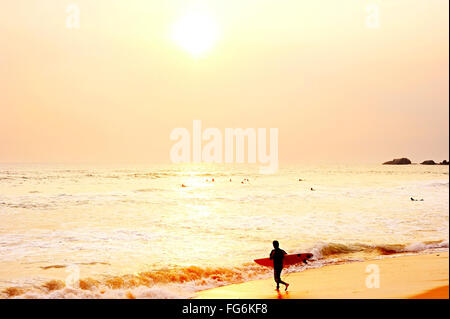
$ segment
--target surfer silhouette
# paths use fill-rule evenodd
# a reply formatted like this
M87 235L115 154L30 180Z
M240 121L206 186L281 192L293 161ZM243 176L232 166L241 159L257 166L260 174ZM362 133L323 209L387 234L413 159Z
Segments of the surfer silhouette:
M281 274L283 267L283 261L284 257L287 253L283 250L279 248L279 242L275 240L274 242L273 240L273 245L274 249L271 251L270 255L270 259L273 260L274 272L274 279L277 285L277 290L279 290L279 287L280 283L284 285L285 285L285 290L287 290L289 285L289 284L281 280Z

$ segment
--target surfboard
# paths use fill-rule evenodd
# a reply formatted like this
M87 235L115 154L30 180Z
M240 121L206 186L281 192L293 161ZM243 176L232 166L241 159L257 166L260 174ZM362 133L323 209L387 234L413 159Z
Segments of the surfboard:
M307 260L312 258L314 254L308 253L303 253L299 254L289 254L284 256L283 262L284 266L288 266L302 263L306 263ZM270 260L270 258L262 258L260 259L256 259L254 260L257 264L268 267L273 267L273 260Z

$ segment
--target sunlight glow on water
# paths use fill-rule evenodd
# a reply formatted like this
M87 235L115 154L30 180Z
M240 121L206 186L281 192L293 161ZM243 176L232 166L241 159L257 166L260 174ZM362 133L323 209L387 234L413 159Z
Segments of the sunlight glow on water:
M341 244L347 247L355 244L372 245L408 245L419 243L447 241L448 248L448 166L410 166L404 167L382 166L326 166L281 168L277 175L258 175L257 168L218 166L172 166L101 168L2 165L0 169L0 287L10 286L12 282L38 282L68 276L63 268L44 268L58 265L79 264L82 276L123 275L152 270L194 266L203 267L240 267L268 254L273 239L278 239L285 250L293 253L321 247L325 244ZM424 198L423 202L412 202L409 197Z

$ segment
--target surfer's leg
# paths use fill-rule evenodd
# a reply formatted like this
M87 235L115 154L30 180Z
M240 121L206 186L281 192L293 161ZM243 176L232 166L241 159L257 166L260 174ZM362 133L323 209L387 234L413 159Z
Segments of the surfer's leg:
M278 283L280 283L284 285L285 285L285 290L287 290L287 289L289 285L289 284L285 282L281 279L281 275L282 269L280 269L278 274L279 278L278 276L279 280Z
M276 268L274 268L274 278L277 285L277 289L279 289L279 285L281 281L280 274L281 276L281 270Z

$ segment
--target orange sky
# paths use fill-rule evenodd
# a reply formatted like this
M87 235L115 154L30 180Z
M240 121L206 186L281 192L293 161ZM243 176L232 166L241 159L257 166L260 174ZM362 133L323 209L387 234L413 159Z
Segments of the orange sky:
M279 163L327 162L376 163L400 156L409 156L413 161L449 159L448 45L448 0L381 0L377 1L335 0L300 1L236 0L218 1L126 0L16 0L1 2L0 9L0 162L168 162L172 143L168 136L174 127L188 127L191 131L193 119L202 120L204 127L279 128ZM171 36L172 29L188 11L199 9L208 13L218 29L215 44L202 57L195 57L175 43ZM80 7L80 29L66 29L66 8L72 2ZM367 3L379 4L380 28L372 29L365 25Z

